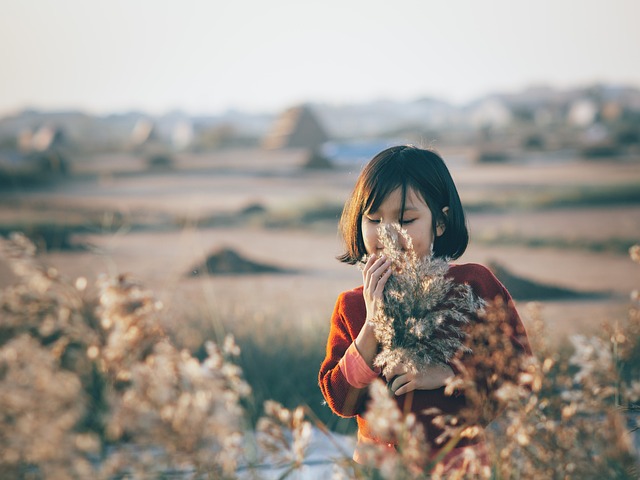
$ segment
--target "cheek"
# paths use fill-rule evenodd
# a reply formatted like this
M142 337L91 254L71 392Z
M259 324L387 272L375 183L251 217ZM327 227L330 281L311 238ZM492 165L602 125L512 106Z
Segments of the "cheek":
M375 247L377 240L376 233L366 226L364 224L362 227L362 238L364 241L364 245L367 250L367 253L372 254Z
M433 241L433 235L430 226L422 226L418 228L408 231L412 239L414 247L419 255L424 255L430 250L431 244Z
M361 226L362 237L365 245L365 248L368 254L371 254L375 252L377 241L377 231L375 228L371 228L370 226L363 222Z

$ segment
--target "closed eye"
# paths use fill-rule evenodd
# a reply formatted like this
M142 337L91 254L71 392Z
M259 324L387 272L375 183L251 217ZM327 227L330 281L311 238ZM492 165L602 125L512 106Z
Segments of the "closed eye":
M380 219L375 219L368 217L366 217L366 218L369 223L376 224L380 223Z
M411 219L409 220L405 219L400 222L401 226L402 225L410 224L414 222L415 220L416 219Z

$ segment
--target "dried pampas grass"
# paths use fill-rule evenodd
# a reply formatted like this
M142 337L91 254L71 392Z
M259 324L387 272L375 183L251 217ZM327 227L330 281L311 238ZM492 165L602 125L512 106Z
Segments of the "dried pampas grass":
M474 294L469 285L457 283L447 276L449 265L447 259L432 257L418 258L409 235L399 224L384 224L379 227L379 233L383 247L383 252L391 261L394 272L386 283L381 307L373 320L375 334L381 346L381 350L374 360L374 365L382 368L385 375L397 365L402 363L411 370L418 371L428 365L447 364L460 352L471 352L465 345L465 327L483 309L485 302Z

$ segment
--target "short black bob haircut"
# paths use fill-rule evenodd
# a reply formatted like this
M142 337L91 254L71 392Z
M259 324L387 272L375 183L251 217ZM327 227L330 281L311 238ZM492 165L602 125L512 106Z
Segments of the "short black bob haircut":
M398 188L402 189L402 208L399 223L402 224L406 194L409 188L420 194L430 209L433 221L432 229L435 233L437 223L443 223L445 227L444 234L434 238L433 255L440 258L458 259L464 252L468 244L469 236L464 213L457 190L449 171L441 157L433 151L412 146L393 146L379 153L364 167L349 198L344 206L339 225L346 249L345 253L337 257L342 263L357 264L366 254L361 225L363 215L369 212L375 212L390 193ZM445 216L441 211L444 207L449 207Z

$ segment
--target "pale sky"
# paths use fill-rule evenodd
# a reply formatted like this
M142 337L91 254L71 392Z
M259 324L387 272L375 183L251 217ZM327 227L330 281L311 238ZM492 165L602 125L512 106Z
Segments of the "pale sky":
M276 111L302 101L321 101L342 104L385 98L403 100L426 96L462 103L492 91L510 92L541 84L563 88L601 82L640 86L640 0L321 0L0 0L0 116L26 107L44 109L80 109L95 113L111 113L139 109L158 114L177 108L195 114L218 113L229 108L253 111Z

